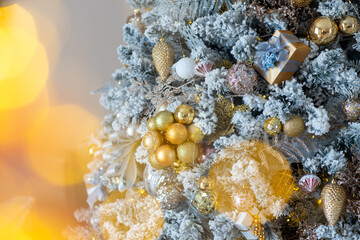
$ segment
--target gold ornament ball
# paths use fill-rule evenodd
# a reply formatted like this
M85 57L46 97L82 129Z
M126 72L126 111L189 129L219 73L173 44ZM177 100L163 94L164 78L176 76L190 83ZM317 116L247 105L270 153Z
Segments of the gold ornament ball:
M208 191L212 190L214 186L214 182L210 179L208 177L202 176L198 181L198 186L199 190L204 191Z
M163 166L169 166L174 162L176 161L176 153L174 149L170 145L166 144L167 145L163 145L158 148L155 153L156 158L159 164Z
M171 165L174 171L178 172L187 170L191 165L192 164L186 163L181 162L178 158L172 165Z
M304 7L305 7L311 4L312 0L292 0L292 1L294 5L295 6L299 8Z
M276 135L281 132L282 126L282 125L281 121L277 118L271 117L265 121L264 128L266 132L270 135Z
M335 226L338 221L342 213L342 211L346 201L346 193L342 186L335 184L337 183L332 183L330 184L325 186L322 191L321 194L321 198L323 206L324 213L326 218L329 223L330 226Z
M149 131L153 131L157 130L156 123L156 119L155 117L151 117L147 122L147 128Z
M185 163L191 163L197 159L199 154L199 150L197 145L195 143L191 142L186 142L177 146L177 155L180 160Z
M165 168L167 166L160 165L156 158L155 152L151 152L153 153L150 153L149 158L149 162L151 166L155 169L159 169L157 170Z
M169 126L166 132L166 138L170 143L178 145L184 143L186 140L188 136L188 132L186 128L183 124L178 123L174 123Z
M195 113L194 108L187 104L182 104L175 110L174 115L175 120L180 123L185 124L191 124L195 116Z
M143 137L142 142L144 147L150 152L152 152L156 150L163 142L163 138L161 134L157 131L148 131Z
M174 121L174 117L172 113L168 111L162 111L158 113L156 117L156 128L161 131L165 131Z
M359 24L358 19L352 16L347 15L343 17L342 17L339 22L339 30L345 35L349 36L353 35L359 31Z
M199 191L193 200L193 205L197 208L199 212L205 215L211 214L212 213L217 210L218 205L217 196L210 192Z
M192 124L188 126L188 128L189 140L197 144L201 143L204 137L199 127L195 126L195 124Z
M289 120L286 121L283 127L283 132L289 137L297 137L301 135L304 132L305 128L305 123L303 119L300 116L296 115L292 115Z
M313 42L318 45L326 45L332 43L335 39L337 35L338 31L338 27L335 22L335 21L330 18L325 16L322 16L318 18L314 20L314 21L311 25L309 31L310 36Z

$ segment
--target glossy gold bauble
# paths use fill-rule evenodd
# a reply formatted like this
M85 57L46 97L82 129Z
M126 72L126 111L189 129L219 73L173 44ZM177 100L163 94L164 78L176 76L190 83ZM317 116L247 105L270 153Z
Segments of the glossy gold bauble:
M209 192L199 191L196 195L193 201L193 205L197 208L199 212L205 215L211 214L212 213L217 210L218 205L217 196L213 193Z
M325 216L330 226L334 226L338 221L342 213L346 200L346 193L342 186L336 184L336 183L332 183L324 187L321 193L321 198L323 206Z
M163 166L169 166L174 162L176 161L176 152L173 147L169 146L171 145L165 144L167 145L163 145L158 148L155 153L156 158L159 164Z
M175 120L180 123L185 124L191 124L195 116L195 112L194 110L190 105L186 104L182 104L175 110L174 115Z
M173 123L175 124L171 124L166 131L166 138L170 143L178 145L183 143L187 140L188 134L188 132L186 128L183 124L177 123Z
M156 150L163 142L163 138L161 134L157 131L149 131L143 136L142 143L145 148L150 152L152 152Z
M267 134L268 133L270 135L276 135L281 132L282 126L282 125L281 121L277 118L271 117L265 121L264 128Z
M174 171L179 172L187 170L191 165L192 164L186 163L181 162L178 158L177 160L171 165Z
M156 117L156 128L161 131L165 131L174 121L174 117L172 113L168 111L162 111L158 113Z
M149 154L149 162L152 167L159 170L160 169L162 169L166 167L167 166L160 165L156 158L155 153L156 152L153 152Z
M195 124L192 124L188 126L188 134L189 140L197 144L201 143L204 137L199 127L195 126Z
M297 137L301 135L304 132L305 128L305 123L303 119L300 116L296 115L292 115L289 120L287 120L283 126L283 132L289 137Z
M212 190L214 186L214 182L210 179L208 177L202 176L198 181L198 187L200 191L206 191L204 192Z
M349 36L353 35L359 31L359 24L358 19L352 16L346 15L340 19L339 24L338 24L340 32L341 32L345 35Z
M325 16L321 16L314 20L314 21L311 25L309 31L310 36L313 42L318 45L326 45L332 43L336 38L338 31L338 27L335 22L335 21L330 18Z
M199 154L199 150L197 145L192 142L186 142L177 146L177 155L180 160L185 163L191 163L197 159Z
M301 8L301 7L305 7L311 4L312 0L290 0L293 2L294 6Z
M170 71L172 66L174 62L175 53L173 47L169 44L164 41L164 39L161 39L159 43L155 45L152 51L152 55L155 67L159 75L161 80L165 82L170 74Z
M156 119L155 117L151 117L147 122L147 128L149 131L153 131L157 130L156 123Z

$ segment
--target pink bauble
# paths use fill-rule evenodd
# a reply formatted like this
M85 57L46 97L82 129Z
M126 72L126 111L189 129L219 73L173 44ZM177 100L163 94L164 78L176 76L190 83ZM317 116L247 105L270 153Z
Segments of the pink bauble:
M307 193L311 193L315 191L320 186L321 182L320 178L315 175L309 174L308 175L304 175L299 181L299 185L302 190Z
M239 62L231 67L228 72L227 77L227 85L231 91L235 94L242 95L251 93L253 91L257 84L257 74L253 67L248 65L244 63Z

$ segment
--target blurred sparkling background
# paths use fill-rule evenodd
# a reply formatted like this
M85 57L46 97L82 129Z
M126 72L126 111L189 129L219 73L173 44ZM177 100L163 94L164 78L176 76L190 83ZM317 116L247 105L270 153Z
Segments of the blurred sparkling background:
M87 138L100 127L101 120L107 112L98 104L98 96L89 95L90 91L100 88L105 82L112 80L111 75L119 65L115 49L122 43L122 26L132 11L124 0L18 0L17 4L0 8L0 192L0 239L48 239L63 239L61 232L66 226L75 224L73 213L75 209L86 206L86 193L83 178L88 160L87 149Z

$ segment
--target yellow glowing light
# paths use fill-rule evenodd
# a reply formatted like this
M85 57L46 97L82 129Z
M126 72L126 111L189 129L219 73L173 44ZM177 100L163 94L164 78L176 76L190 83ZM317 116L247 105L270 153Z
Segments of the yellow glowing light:
M22 72L17 75L13 77L5 77L0 80L0 111L5 110L12 109L24 106L34 101L39 94L43 89L46 83L48 75L48 63L46 54L44 49L42 45L38 44L35 52L26 68Z
M22 72L28 65L32 59L38 46L38 42L37 37L27 33L24 29L13 27L4 27L0 29L0 52L2 53L0 56L0 81L4 79L9 78L16 76Z
M317 202L320 206L322 202L322 201L320 198Z
M0 29L11 26L12 27L20 28L24 30L29 34L36 36L37 32L34 20L30 13L23 8L17 4L12 4L14 5L8 5L10 6L0 8Z
M53 183L61 185L73 184L82 182L83 174L87 171L86 164L88 160L87 140L90 135L99 125L99 120L94 116L80 107L75 105L62 105L51 108L39 115L31 127L27 137L27 146L30 164L37 173L41 176Z
M16 144L21 144L25 141L26 137L26 133L31 123L36 117L41 112L49 108L49 104L48 95L45 88L32 103L24 107L4 111L0 111L0 145L5 146L10 146Z

